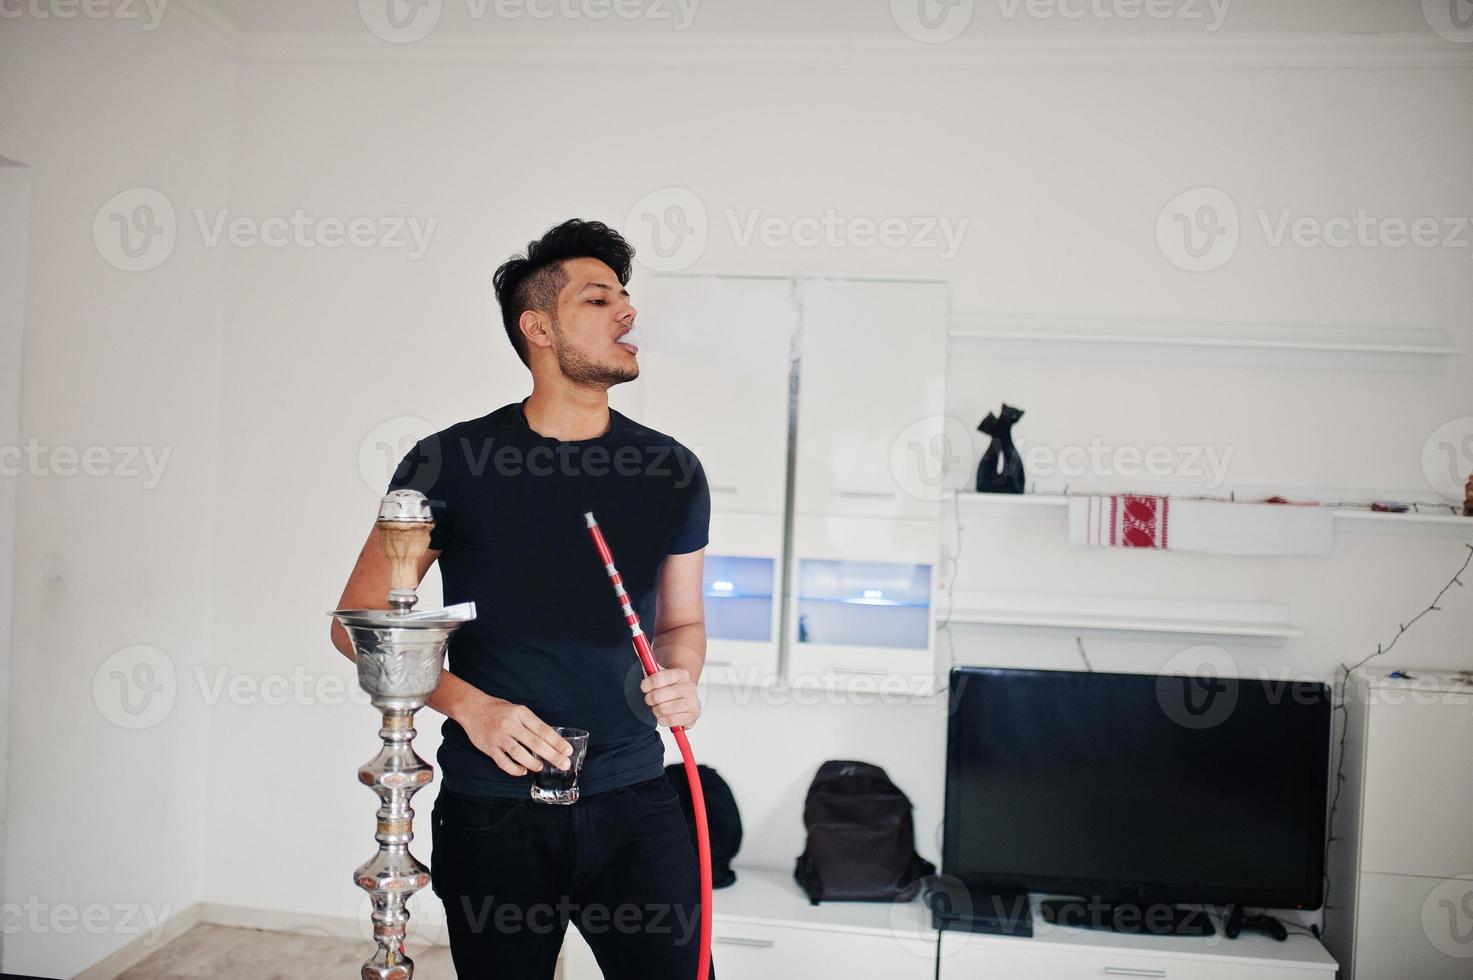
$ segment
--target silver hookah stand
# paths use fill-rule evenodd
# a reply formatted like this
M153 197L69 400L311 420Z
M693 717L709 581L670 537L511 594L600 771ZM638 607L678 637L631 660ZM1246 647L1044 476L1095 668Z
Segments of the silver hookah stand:
M390 609L337 610L331 614L346 630L354 647L359 684L382 715L381 747L373 759L358 769L358 780L378 794L376 854L354 872L354 882L371 896L373 936L377 949L361 968L361 980L412 980L414 965L403 949L409 916L406 904L409 897L429 884L429 869L408 851L413 838L411 796L433 780L433 768L413 751L414 715L437 689L447 644L457 628L476 617L473 602L438 610L411 612L417 601L418 562L426 550L434 523L424 494L409 490L394 490L383 499L376 524L378 542L389 562L391 572Z

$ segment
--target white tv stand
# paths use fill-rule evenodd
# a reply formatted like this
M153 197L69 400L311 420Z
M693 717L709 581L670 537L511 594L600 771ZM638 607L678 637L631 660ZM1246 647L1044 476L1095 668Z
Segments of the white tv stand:
M1079 980L1102 977L1145 977L1178 980L1334 980L1338 968L1334 959L1314 937L1293 931L1283 943L1261 933L1244 931L1236 940L1225 937L1219 917L1212 917L1218 933L1209 937L1133 935L1110 931L1055 926L1043 921L1037 896L1033 902L1033 937L1024 938L946 931L942 937L941 977L945 980Z
M888 980L931 980L935 975L938 933L930 927L930 912L920 903L826 903L812 907L788 872L737 869L738 882L714 893L713 962L720 980L825 980L842 977L882 977ZM1137 936L1048 925L1035 910L1033 938L994 936L952 931L941 933L941 980L1082 980L1103 977L1168 978L1172 980L1333 980L1338 966L1317 940L1295 933L1281 943L1259 933L1246 933L1231 941L1220 933L1212 938ZM571 926L564 947L564 980L594 980L601 975L582 940Z

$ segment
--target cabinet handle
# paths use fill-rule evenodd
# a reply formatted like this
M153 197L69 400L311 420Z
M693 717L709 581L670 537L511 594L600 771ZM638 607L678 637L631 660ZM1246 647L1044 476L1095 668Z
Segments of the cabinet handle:
M729 667L733 666L733 661L707 658L704 661L704 667Z
M708 485L709 491L713 493L737 493L738 487L734 485Z
M896 493L892 491L888 492L856 490L837 490L836 495L840 497L866 499L883 499L887 500L896 498Z
M724 944L758 948L770 948L775 946L775 942L771 940L733 936L717 936L714 941L718 944Z
M1144 977L1165 978L1167 974L1166 970L1122 968L1106 966L1102 972L1107 975L1118 976Z
M876 676L887 676L890 672L880 669L870 669L835 666L828 667L828 673L834 674Z

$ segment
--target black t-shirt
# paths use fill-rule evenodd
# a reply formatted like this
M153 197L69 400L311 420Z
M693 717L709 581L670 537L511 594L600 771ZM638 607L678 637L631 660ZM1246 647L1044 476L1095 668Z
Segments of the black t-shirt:
M528 707L547 724L587 729L590 743L578 786L585 796L663 775L663 746L639 686L643 674L615 593L582 516L594 511L645 633L654 639L658 575L666 556L697 551L708 543L710 500L704 470L695 454L667 435L651 430L610 409L611 428L603 436L565 442L540 435L529 427L521 403L509 404L480 419L463 422L421 440L402 461L389 486L424 492L436 521L429 546L439 551L445 604L475 601L478 616L453 634L448 653L449 670L486 693ZM532 777L510 777L473 745L457 721L446 719L438 758L447 789L482 797L526 797Z

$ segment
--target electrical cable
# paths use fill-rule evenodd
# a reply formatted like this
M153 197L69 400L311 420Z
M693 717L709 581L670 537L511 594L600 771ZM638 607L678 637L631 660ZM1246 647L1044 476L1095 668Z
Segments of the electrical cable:
M954 549L950 557L950 568L946 588L947 600L944 614L936 627L938 631L944 631L947 640L948 662L945 676L941 684L941 693L949 693L950 671L956 664L955 639L951 623L955 602L955 585L959 569L962 547L962 529L960 503L961 489L952 493L954 513L955 541Z
M1339 665L1339 690L1332 707L1332 731L1334 714L1341 713L1334 790L1326 824L1326 832L1322 904L1325 909L1330 909L1330 844L1336 840L1334 833L1334 823L1345 779L1345 748L1349 716L1345 693L1351 674L1369 662L1390 652L1400 638L1427 614L1440 610L1439 602L1454 585L1463 586L1460 576L1473 564L1473 545L1464 545L1469 553L1459 568L1439 591L1429 605L1405 623L1401 623L1398 630L1389 643L1378 645L1376 651L1363 658L1353 666ZM1320 933L1321 939L1328 931L1328 919Z

